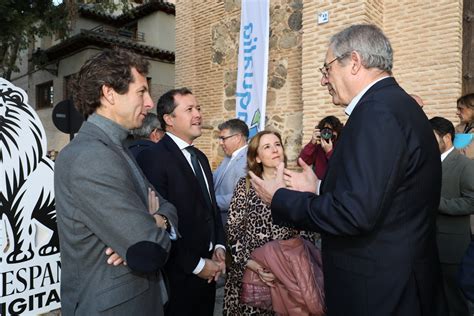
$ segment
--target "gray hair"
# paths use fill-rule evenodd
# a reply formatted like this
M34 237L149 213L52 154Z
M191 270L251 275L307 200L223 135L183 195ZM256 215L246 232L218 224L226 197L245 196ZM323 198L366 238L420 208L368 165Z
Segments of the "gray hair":
M330 42L330 46L333 50L334 56L340 58L347 57L352 51L356 51L360 54L362 65L367 68L377 68L391 73L393 66L393 51L390 43L388 39L378 27L374 25L352 25L331 37Z
M160 129L160 123L157 116L153 113L148 113L144 119L141 127L136 129L131 130L131 136L132 134L135 139L147 139L152 132L152 131L156 129Z
M218 126L219 131L221 131L225 129L229 129L232 133L239 133L243 135L245 139L248 139L249 134L249 130L247 124L241 120L236 118L235 119L231 119L220 124Z

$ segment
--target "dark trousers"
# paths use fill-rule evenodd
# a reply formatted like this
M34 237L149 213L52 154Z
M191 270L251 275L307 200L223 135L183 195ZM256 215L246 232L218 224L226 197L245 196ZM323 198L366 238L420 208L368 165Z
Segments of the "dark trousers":
M165 307L165 316L189 316L193 315L200 316L212 316L214 311L215 297L215 282L208 283L208 281L200 278L193 274L184 274L168 273L169 289L169 300Z
M185 273L171 256L165 267L166 274L168 278L169 290L169 299L164 309L166 316L213 316L214 311L216 284L213 280L211 283L193 274ZM209 259L213 255L210 251L205 257Z
M447 316L469 316L469 307L468 302L461 291L458 284L457 277L457 273L459 268L459 264L441 264L442 276L443 287L449 312Z

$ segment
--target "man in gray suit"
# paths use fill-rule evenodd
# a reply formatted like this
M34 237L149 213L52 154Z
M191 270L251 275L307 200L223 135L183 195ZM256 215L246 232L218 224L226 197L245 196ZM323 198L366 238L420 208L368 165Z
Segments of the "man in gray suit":
M465 316L469 315L468 303L460 290L456 280L458 268L464 254L469 244L471 235L469 215L474 213L474 162L459 153L453 146L455 131L453 124L447 119L440 117L434 117L430 121L440 148L442 164L442 181L441 196L437 220L437 241L442 272L444 290L447 300L449 311L449 316Z
M163 315L163 305L168 298L160 270L167 260L171 244L169 229L177 229L177 216L175 207L159 196L140 171L130 153L122 144L131 129L141 126L144 118L153 105L148 89L147 79L148 63L140 57L127 51L117 49L104 51L88 60L81 69L74 84L74 101L77 108L87 119L72 142L63 149L56 160L55 171L55 186L57 217L60 242L62 268L61 275L61 294L62 314L67 315ZM126 264L122 264L122 258L126 260Z
M247 159L247 141L249 133L248 126L241 119L231 119L222 123L218 126L219 132L219 142L226 156L213 174L215 192L217 204L219 208L223 225L227 223L227 215L234 189L239 179L246 175Z

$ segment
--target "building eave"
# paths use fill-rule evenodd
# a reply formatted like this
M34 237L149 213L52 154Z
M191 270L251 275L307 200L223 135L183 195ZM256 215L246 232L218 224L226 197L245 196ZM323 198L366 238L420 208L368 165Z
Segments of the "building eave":
M82 17L103 22L111 25L119 27L149 15L155 12L160 11L171 15L175 15L175 8L174 4L168 3L161 0L155 0L136 7L125 13L115 16L103 12L99 12L88 6L80 6L78 11Z
M110 36L87 30L81 30L81 32L67 39L62 42L43 51L40 53L45 55L48 63L56 61L61 59L83 49L84 47L93 46L100 48L107 48L118 47L131 50L141 55L160 61L174 64L175 58L174 52L169 51L146 45L141 44L134 41L114 36ZM39 55L39 52L34 53Z

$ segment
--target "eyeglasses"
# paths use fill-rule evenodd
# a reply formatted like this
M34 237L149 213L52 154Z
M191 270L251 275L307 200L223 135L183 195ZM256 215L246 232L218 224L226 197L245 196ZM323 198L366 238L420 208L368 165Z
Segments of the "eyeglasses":
M328 63L324 63L322 67L320 68L319 69L324 78L326 78L327 79L329 75L330 65L336 61L344 58L349 54L346 52L340 56L335 58Z
M219 141L222 141L223 142L228 139L234 136L239 135L237 132L236 134L234 134L227 136L220 136L218 137Z

